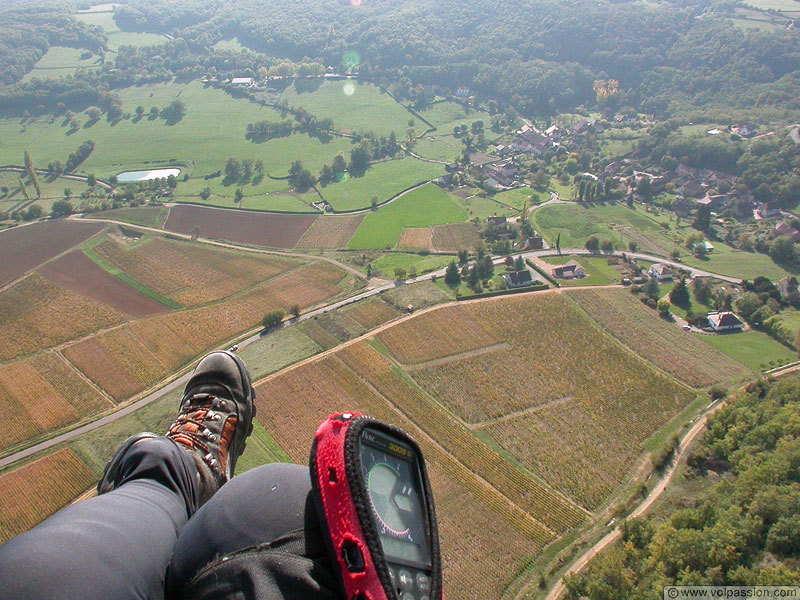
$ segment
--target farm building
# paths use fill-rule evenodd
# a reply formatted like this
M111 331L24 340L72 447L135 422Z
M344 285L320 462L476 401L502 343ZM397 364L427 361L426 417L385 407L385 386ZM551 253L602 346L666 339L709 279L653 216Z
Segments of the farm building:
M585 271L581 265L576 260L571 260L564 265L556 267L552 270L552 275L557 278L566 279L582 278L586 276Z
M522 271L507 273L504 277L506 283L509 288L518 288L532 285L533 280L530 272L527 269Z
M709 324L715 332L741 330L743 326L742 321L731 312L722 312L709 314L708 319Z
M649 275L656 278L659 282L671 280L673 279L673 274L671 269L667 266L660 263L658 263L651 266L648 271Z
M254 83L254 79L250 77L242 77L240 78L234 78L230 81L232 85L241 86L250 86Z

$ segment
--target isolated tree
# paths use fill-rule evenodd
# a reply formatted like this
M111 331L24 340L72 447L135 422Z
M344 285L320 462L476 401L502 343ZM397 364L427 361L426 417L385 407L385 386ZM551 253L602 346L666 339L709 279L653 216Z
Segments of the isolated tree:
M630 241L628 245L629 251L635 254L638 250L638 245L635 241Z
M331 166L326 163L322 168L319 175L319 180L322 185L326 184L332 181L336 177Z
M276 309L270 311L266 313L262 320L262 326L267 329L279 324L283 319L285 315L285 311L282 309Z
M468 260L468 251L465 249L463 249L458 251L458 264L462 265L465 264Z
M255 179L259 180L263 179L264 175L264 161L260 159L255 161L253 168L255 173Z
M332 170L335 176L346 171L347 165L344 157L341 153L337 153L332 162Z
M585 243L585 248L591 252L598 252L600 248L600 240L595 236L590 236L588 240Z
M601 244L601 250L606 253L612 253L614 250L614 245L612 241L610 240L604 240Z
M152 106L149 112L149 118L152 120L157 119L159 115L160 111L158 107Z
M200 229L198 225L194 225L192 228L191 237L192 240L197 240L197 237L198 239L200 233Z
M171 174L167 178L167 186L172 189L176 189L178 181L176 176Z
M236 203L240 203L242 200L244 195L242 189L243 188L237 188L235 192L235 197L234 199Z
M85 111L90 120L95 121L99 120L102 115L101 109L97 107L90 107Z
M94 187L96 184L97 180L95 175L90 173L87 177L87 183L89 187Z
M242 165L240 159L236 157L231 157L226 161L225 168L225 177L226 181L232 182L237 181L241 178L242 174Z
M525 264L524 260L521 255L518 255L514 262L514 270L519 272L520 271L524 271L525 269Z
M28 207L23 216L24 221L30 221L41 217L43 213L42 208L37 204L33 204Z
M511 268L513 269L514 265L514 260L510 255L505 257L504 263L506 267Z
M670 309L671 305L669 301L665 298L660 298L657 303L657 309L662 317L667 317L670 313Z
M780 263L789 264L795 263L798 258L797 250L793 242L788 237L780 236L771 243L769 250L769 254L773 261Z
M291 313L295 318L299 317L300 313L300 308L298 304L294 304L291 308Z
M140 119L143 117L145 110L143 106L140 105L136 107L135 111L136 117Z
M650 277L643 288L643 293L654 300L657 300L660 295L660 290L658 282L655 277Z
M69 216L73 211L73 206L70 201L65 199L66 200L58 200L54 202L52 206L51 211L52 216L56 217Z
M402 280L406 278L407 273L405 269L401 267L397 267L394 271L395 279L400 280Z
M446 270L445 275L445 283L452 286L456 286L460 283L461 279L458 268L455 261L451 261Z
M204 200L208 200L208 199L211 195L211 190L209 186L207 186L203 188L203 189L200 193L200 197Z
M585 195L587 186L587 182L585 180L581 180L579 184L578 193L578 199L583 202Z
M672 304L683 307L687 307L690 302L690 297L687 285L686 284L685 278L680 278L670 293L669 297Z
M366 147L363 144L351 150L350 156L350 160L348 167L349 172L356 175L363 174L367 169L369 165L369 153Z
M371 208L374 209L376 208L378 204L379 198L377 195L373 195L371 199Z

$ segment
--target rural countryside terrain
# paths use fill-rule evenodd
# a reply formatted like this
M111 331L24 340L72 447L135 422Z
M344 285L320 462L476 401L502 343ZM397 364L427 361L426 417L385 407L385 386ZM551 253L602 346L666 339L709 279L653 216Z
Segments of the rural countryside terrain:
M278 3L247 0L136 0L107 4L13 0L0 7L0 407L8 422L0 442L0 543L28 530L62 508L89 497L118 444L137 431L163 432L172 422L189 372L211 350L235 346L255 378L257 419L237 474L269 462L307 463L314 430L332 412L360 411L403 428L420 443L429 465L441 535L445 594L456 599L661 598L664 585L800 585L800 381L800 32L800 2L793 0L635 0L622 2L301 0Z

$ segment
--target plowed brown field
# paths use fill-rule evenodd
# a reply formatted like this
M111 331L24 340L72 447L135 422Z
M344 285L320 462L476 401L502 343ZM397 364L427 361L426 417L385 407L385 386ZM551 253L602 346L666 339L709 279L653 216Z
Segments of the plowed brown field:
M0 286L5 285L27 272L87 239L105 227L104 223L88 223L68 221L52 221L14 228L0 232Z
M207 238L222 239L261 246L292 249L301 237L318 217L314 215L281 215L180 205L172 208L164 228L170 231L186 234L193 234L195 226L199 228L199 236Z
M52 282L61 285L82 295L96 300L124 313L137 317L150 316L170 312L169 308L159 303L127 285L100 267L79 250L74 250L45 265L39 270L40 274Z

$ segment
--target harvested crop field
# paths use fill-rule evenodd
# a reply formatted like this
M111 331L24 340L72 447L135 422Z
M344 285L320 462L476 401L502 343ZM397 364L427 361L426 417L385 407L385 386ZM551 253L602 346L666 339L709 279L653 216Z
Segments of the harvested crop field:
M0 475L0 543L28 530L75 499L97 480L92 472L71 449L66 448Z
M494 443L550 486L589 510L599 508L614 488L626 479L644 449L643 442L692 401L695 392L653 369L649 364L628 352L600 330L564 296L555 293L445 306L400 323L376 335L398 364L427 394L419 394L409 387L404 393L385 393L416 422L434 428L438 417L442 424L433 437L449 441L448 449L461 448L456 454L464 460L478 460L459 437L457 423L461 420L466 428L491 437ZM347 363L360 373L369 361ZM478 462L470 468L482 473ZM501 490L513 487L509 484L499 485Z
M298 241L297 248L324 248L328 249L345 248L353 235L360 225L363 219L363 215L351 215L347 216L324 216L317 218Z
M457 252L461 250L474 250L480 240L477 228L474 223L468 222L466 223L456 223L434 226L432 232L432 246L434 251L441 252Z
M276 278L227 302L138 320L67 347L63 354L97 385L117 401L128 398L148 388L213 346L242 332L255 327L268 310L280 308L288 312L295 303L301 310L330 298L340 292L339 283L346 275L344 271L326 262L314 262L295 269Z
M10 229L0 232L0 287L16 279L28 271L55 257L92 236L103 229L106 225L102 223L89 223L70 221L50 221Z
M468 318L468 309L463 305L457 305L447 310L439 310L427 312L412 320L405 321L380 333L378 337L400 363L407 365L413 365L498 344L503 341L488 328L474 319Z
M199 236L207 238L228 240L253 245L289 249L294 247L306 231L318 217L314 215L283 215L179 205L171 208L169 216L165 225L166 230L184 234L192 235L197 227Z
M127 285L97 265L80 250L74 250L41 267L39 272L43 277L56 284L107 305L123 313L136 317L143 317L166 313L170 309Z
M432 230L429 226L422 228L407 228L403 230L397 245L400 248L404 248L426 250L430 250L432 243Z
M0 411L10 419L9 429L0 441L0 449L4 449L38 435L69 424L111 406L110 402L94 389L57 353L48 352L29 359L0 366Z
M440 521L446 593L459 598L498 598L503 589L553 535L493 487L485 484L466 467L434 442L412 422L406 418L339 359L334 356L310 362L275 375L257 385L256 401L265 427L296 462L305 463L316 426L329 414L338 411L361 411L405 428L421 444L428 462ZM291 397L295 411L276 411L270 408L285 402Z
M567 294L593 319L625 345L660 368L694 387L702 387L748 376L749 371L740 364L674 325L658 318L655 312L642 304L638 299L626 290L575 290Z
M343 312L349 317L368 330L373 329L382 324L399 316L399 313L379 298L375 298L364 302L360 302Z
M0 322L0 360L8 360L49 347L124 321L126 316L108 306L57 285L34 273L0 293L0 315L4 315Z
M298 266L303 263L296 259L250 253L167 239L160 237L152 237L139 244L129 248L113 240L105 241L94 248L95 252L114 266L152 290L185 306L192 306L215 301L239 292Z

